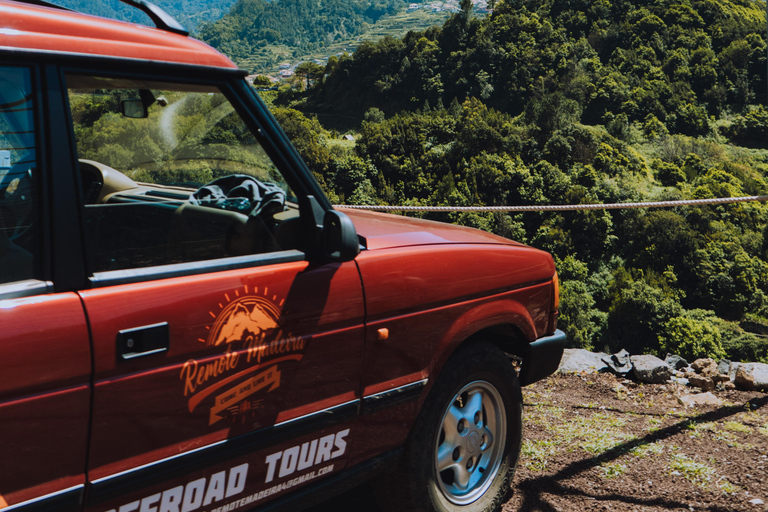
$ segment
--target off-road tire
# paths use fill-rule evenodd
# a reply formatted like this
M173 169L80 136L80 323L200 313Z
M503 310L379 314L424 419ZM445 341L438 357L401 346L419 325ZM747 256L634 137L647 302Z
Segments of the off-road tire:
M379 482L378 493L385 509L402 511L439 512L496 512L511 495L511 484L520 451L522 427L522 399L517 376L507 356L496 347L484 341L463 346L451 357L438 377L421 411L407 444L402 465L388 478ZM467 480L464 486L459 478Z

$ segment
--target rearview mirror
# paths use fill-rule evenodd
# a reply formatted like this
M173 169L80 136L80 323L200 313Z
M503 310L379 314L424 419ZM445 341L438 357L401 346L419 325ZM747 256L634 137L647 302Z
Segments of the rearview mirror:
M124 117L138 119L148 117L148 110L144 103L141 99L127 99L121 101L121 112Z

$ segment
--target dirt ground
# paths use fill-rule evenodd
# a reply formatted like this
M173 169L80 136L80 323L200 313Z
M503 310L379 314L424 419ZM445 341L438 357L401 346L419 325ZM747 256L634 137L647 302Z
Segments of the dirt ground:
M718 390L713 393L722 403L718 405L683 406L678 397L695 391L675 384L654 385L631 382L609 374L557 375L524 389L524 443L513 486L514 493L502 512L524 511L563 512L579 511L768 511L768 393ZM378 512L368 489L361 487L317 508L311 512Z

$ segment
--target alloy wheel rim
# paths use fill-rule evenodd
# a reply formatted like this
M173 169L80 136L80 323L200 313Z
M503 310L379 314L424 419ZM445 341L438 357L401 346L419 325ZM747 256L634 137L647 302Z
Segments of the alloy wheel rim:
M491 485L501 466L506 438L506 413L503 401L497 389L486 381L475 381L466 385L456 394L443 415L435 446L434 464L437 480L440 490L447 500L456 505L466 505L480 498Z

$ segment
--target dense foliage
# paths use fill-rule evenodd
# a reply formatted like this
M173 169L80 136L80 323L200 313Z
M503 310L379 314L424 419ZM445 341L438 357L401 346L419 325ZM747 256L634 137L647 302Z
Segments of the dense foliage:
M623 114L630 121L645 121L650 114L661 121L671 132L702 136L710 130L710 117L766 99L765 3L746 0L668 0L652 1L604 0L544 1L526 0L500 3L489 19L473 19L468 1L463 11L450 19L443 27L362 45L355 54L332 65L325 83L309 97L313 108L366 110L374 106L389 114L453 101L475 96L490 106L516 115L526 109L529 102L559 91L569 100L577 102L581 120L592 125ZM553 126L541 126L543 138L551 134Z
M335 202L363 204L498 205L606 203L768 194L768 115L756 102L766 99L765 2L718 0L518 1L500 3L490 18L474 20L468 3L442 27L362 45L354 55L329 60L325 77L301 94L283 90L277 98L300 110L355 114L363 121L353 150L333 141L333 135L295 109L275 108L275 113ZM728 356L735 359L768 360L768 206L761 202L718 206L522 214L452 213L427 216L489 230L553 252L562 280L561 323L573 345L599 349L682 353L683 357Z
M325 0L321 2L306 0L282 0L271 2L264 0L238 0L229 13L220 20L202 26L199 33L202 39L237 61L246 57L269 44L285 44L303 51L328 45L339 40L344 40L359 34L365 23L372 23L385 14L390 14L404 6L403 0Z
M214 21L222 17L234 3L236 0L152 0L155 4L161 7L188 29L193 31L200 23ZM117 0L53 0L52 2L70 9L98 16L117 19L124 21L153 25L152 21L138 9L127 5Z

